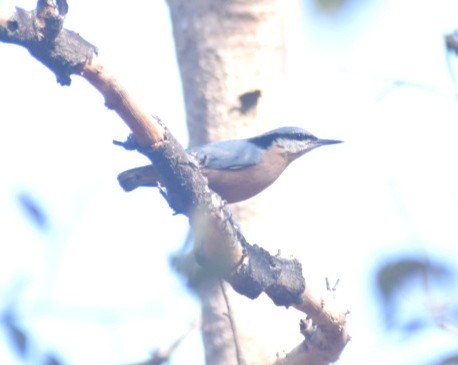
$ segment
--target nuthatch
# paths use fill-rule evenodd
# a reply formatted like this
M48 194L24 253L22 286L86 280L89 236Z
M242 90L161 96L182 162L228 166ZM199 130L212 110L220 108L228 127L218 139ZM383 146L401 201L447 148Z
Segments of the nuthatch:
M221 141L187 149L188 153L196 157L202 170L208 181L209 187L229 203L239 202L253 197L271 185L283 172L288 165L297 158L318 147L343 142L338 140L319 139L303 129L298 127L282 127L248 139L230 140ZM118 175L118 180L124 191L130 191L141 186L158 186L159 182L158 175L153 165L148 165L125 171Z

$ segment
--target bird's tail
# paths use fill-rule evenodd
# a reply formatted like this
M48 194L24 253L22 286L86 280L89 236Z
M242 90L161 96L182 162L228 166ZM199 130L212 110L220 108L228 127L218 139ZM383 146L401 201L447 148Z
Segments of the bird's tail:
M137 188L142 186L149 187L157 187L158 183L156 171L152 165L145 166L139 167L124 171L118 175L118 181L121 187L127 192L131 191Z

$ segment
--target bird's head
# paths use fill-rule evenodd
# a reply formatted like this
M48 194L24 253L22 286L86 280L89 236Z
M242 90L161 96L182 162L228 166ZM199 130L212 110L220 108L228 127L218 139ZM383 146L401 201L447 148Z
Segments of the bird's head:
M250 142L255 144L264 149L268 150L269 148L276 147L280 149L285 156L290 162L308 152L320 146L342 143L340 140L320 139L300 127L282 127L249 139Z

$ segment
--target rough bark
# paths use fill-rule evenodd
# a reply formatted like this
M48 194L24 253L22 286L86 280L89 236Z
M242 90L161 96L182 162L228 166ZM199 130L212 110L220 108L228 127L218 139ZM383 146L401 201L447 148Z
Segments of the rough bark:
M280 114L285 63L285 47L282 1L273 0L240 1L214 0L168 0L171 15L178 62L182 79L187 119L191 145L197 145L214 140L252 136L281 125ZM203 333L207 364L236 364L237 360L232 329L227 316L223 295L219 287L199 289L203 312ZM229 300L234 307L233 314L237 323L237 334L240 338L242 357L248 364L259 364L269 362L275 357L275 351L260 340L259 331L266 333L265 329L244 320L256 307L244 299L234 297L232 289L227 288ZM242 228L249 231L256 240L264 238L259 232L269 235L268 229L262 224L275 219L269 207L273 199L253 199L249 202L230 207ZM215 323L209 323L206 319L216 319ZM240 311L247 311L246 316ZM241 300L241 305L236 304Z

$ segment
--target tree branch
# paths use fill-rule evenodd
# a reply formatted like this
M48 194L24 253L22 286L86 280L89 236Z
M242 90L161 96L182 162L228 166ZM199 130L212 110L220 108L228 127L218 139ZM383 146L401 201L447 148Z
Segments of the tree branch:
M271 255L260 247L248 243L238 228L225 204L218 195L209 190L206 179L201 173L196 161L189 156L161 121L145 112L130 96L128 92L104 66L97 56L97 49L76 33L63 28L65 6L53 6L51 1L39 1L37 11L28 11L18 8L12 13L0 12L0 40L25 47L37 59L56 74L58 83L70 86L72 74L82 76L104 96L106 106L115 111L132 130L137 150L149 158L159 172L166 189L165 197L173 210L189 217L190 224L196 236L196 258L202 266L216 276L224 277L238 293L253 299L265 292L278 305L295 308L306 313L313 322L312 330L306 331L304 344L289 355L289 361L296 358L292 354L312 354L311 348L315 349L325 363L335 361L350 338L345 329L346 311L328 310L323 299L312 296L305 284L300 263L294 259L287 259ZM283 364L291 364L295 362L277 362Z

